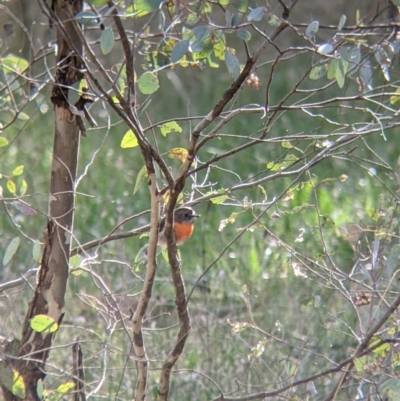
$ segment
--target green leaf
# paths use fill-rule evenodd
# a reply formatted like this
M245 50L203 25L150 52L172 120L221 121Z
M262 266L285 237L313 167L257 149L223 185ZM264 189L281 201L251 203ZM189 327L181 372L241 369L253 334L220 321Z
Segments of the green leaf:
M18 166L13 170L12 175L14 176L18 176L23 174L24 170L24 165L20 165Z
M209 39L211 35L211 29L208 27L204 26L200 26L193 29L189 48L191 52L196 53L201 52L204 48L206 43Z
M288 156L287 154L282 162L271 162L267 164L267 168L271 170L272 171L277 171L282 170L288 167L298 160L298 159L295 155L289 154Z
M226 195L220 195L222 196L218 196L214 198L211 198L210 201L214 204L221 204L226 200L230 198Z
M330 61L327 73L327 77L330 81L331 80L335 79L337 66L337 61L338 60L334 59Z
M134 185L133 195L135 195L139 188L140 184L145 177L148 177L148 172L146 166L143 166L140 170L136 179L135 186Z
M20 187L20 195L22 196L26 194L28 187L27 181L23 180Z
M20 238L18 237L14 237L10 242L7 247L3 257L3 266L7 265L11 260L17 251L18 248L20 244Z
M343 46L340 50L340 59L338 59L342 62L344 74L346 75L348 70L349 62L351 58L351 54L348 49L347 47Z
M125 134L121 142L121 148L133 148L137 146L138 146L138 142L137 138L134 134L132 130L128 130Z
M313 67L310 72L309 77L312 80L316 80L321 78L325 75L328 68L328 65L326 64L322 64L324 65L318 65Z
M25 59L17 56L11 55L9 55L3 58L0 58L0 66L4 73L21 73L28 68L29 64L29 62Z
M241 13L247 13L249 9L249 5L250 1L248 0L231 0L231 4L234 9L235 7L237 11Z
M21 376L19 372L13 370L13 382L12 389L11 391L13 395L19 398L25 398L26 394L25 387L25 383L22 376Z
M41 263L42 253L42 246L40 242L38 241L34 241L33 247L32 250L32 254L33 258L37 263Z
M197 15L193 14L189 14L186 19L185 21L185 25L190 26L192 26L198 23L199 19L199 17Z
M82 256L80 255L73 255L75 256L71 256L69 260L69 267L71 268L75 268L79 267L82 261Z
M236 31L237 36L244 41L249 41L251 38L251 34L248 30L241 28Z
M171 158L176 158L184 162L186 161L188 153L187 149L183 148L173 148L167 152L167 155Z
M141 17L146 15L152 12L159 10L161 6L164 2L166 0L135 0L133 7L133 10L137 13L134 17Z
M106 27L102 32L100 39L100 47L103 54L107 54L113 49L114 43L114 35L113 31L110 27Z
M339 88L343 88L345 80L345 76L344 65L342 59L338 59L337 64L335 75L336 80L339 87Z
M319 23L318 21L314 21L310 23L307 28L305 34L306 37L311 40L314 39L316 33L317 33L319 27Z
M223 230L228 224L232 224L235 223L236 219L236 217L240 214L238 213L231 213L231 215L226 219L224 219L220 221L218 231L223 231Z
M49 334L50 333L57 331L58 327L58 325L56 321L49 316L45 315L41 314L43 315L37 315L33 317L30 321L30 327L35 331L39 333Z
M159 127L163 136L165 136L170 133L176 132L181 133L182 131L182 129L177 122L173 121L162 124L160 127L159 125Z
M263 17L266 12L267 11L265 7L258 7L254 9L250 11L251 12L247 15L247 19L250 23L250 21L261 21Z
M68 382L63 384L62 384L56 389L57 393L64 394L68 393L75 389L75 384L72 382Z
M139 78L138 83L138 87L140 91L144 94L149 95L155 92L159 89L159 83L158 79L154 73L150 72L146 72Z
M338 31L341 31L344 26L346 22L346 15L342 15L339 21L338 27Z
M274 27L279 25L280 23L280 22L279 18L275 15L270 15L270 17L268 21L268 24Z
M43 380L39 379L37 382L36 392L39 399L43 399L43 392L44 388L43 384Z
M5 137L0 137L0 148L3 147L7 146L9 142Z
M233 15L231 21L231 26L234 27L238 26L242 21L243 18L241 14L236 13L234 14Z
M229 72L235 80L240 74L240 67L239 62L237 58L234 54L227 50L225 52L225 62Z
M189 48L189 41L190 40L186 39L176 43L171 53L171 62L174 63L178 62L187 52Z

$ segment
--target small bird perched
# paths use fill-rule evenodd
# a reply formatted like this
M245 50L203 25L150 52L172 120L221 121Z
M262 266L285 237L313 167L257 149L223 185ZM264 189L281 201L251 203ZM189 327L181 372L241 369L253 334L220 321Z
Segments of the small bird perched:
M192 208L186 207L182 207L174 210L173 230L175 238L176 245L180 246L190 238L194 230L194 219L201 216L196 214ZM164 233L165 227L165 218L163 218L160 223L159 230L158 241L158 245L163 246L167 246L167 240Z
M194 219L201 216L196 214L192 208L188 207L182 207L174 210L173 231L175 238L176 245L180 246L190 238L194 230ZM164 247L168 246L167 245L167 240L165 236L165 225L166 221L164 216L161 221L159 226L159 230L158 239L157 245ZM143 261L147 261L148 245L146 245L139 251L140 259Z

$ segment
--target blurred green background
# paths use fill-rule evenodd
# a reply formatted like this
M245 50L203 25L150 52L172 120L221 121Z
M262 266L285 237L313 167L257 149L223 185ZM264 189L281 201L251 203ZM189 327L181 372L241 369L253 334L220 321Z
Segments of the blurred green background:
M373 302L360 311L349 297L372 288L383 293L388 304L398 289L392 274L396 271L398 214L396 203L399 140L395 128L367 135L301 175L295 186L291 186L294 177L280 177L250 189L231 192L222 204L202 201L194 207L201 216L192 239L180 248L183 275L188 293L205 269L220 255L221 251L263 211L267 212L232 244L195 289L189 305L192 328L185 350L172 377L171 400L209 400L220 395L216 383L223 392L240 396L279 388L328 368L348 357L358 340L381 313L381 302ZM87 393L95 390L104 372L104 380L94 398L132 399L135 386L135 366L131 348L130 316L140 293L145 269L133 262L147 238L134 237L105 244L74 261L82 268L70 275L63 325L56 338L57 350L50 355L46 387L53 389L70 379L71 341L79 336L84 352ZM6 205L0 215L0 256L4 254L12 238L20 237L21 243L12 261L0 268L0 283L11 281L38 264L32 254L35 241L41 241L46 221L54 126L49 81L17 118L8 110L0 111L1 133L11 144L0 150L0 180ZM120 221L149 208L149 194L145 179L133 196L133 190L143 162L139 149L121 149L120 145L127 128L107 104L97 100L90 111L98 124L81 141L74 232L76 246L107 235ZM314 140L320 134L333 143L343 132L353 132L364 124L377 124L372 115L382 113L382 104L388 105L387 116L396 122L396 112L382 95L381 103L364 100L355 102L337 101L318 110L298 109L279 112L265 141L223 160L187 179L184 201L194 201L212 190L226 189L252 179L270 176L269 162L280 162L287 153L309 159L325 145ZM176 67L158 72L160 87L140 116L143 127L182 117L205 116L218 101L233 80L222 61L219 68ZM150 363L149 399L156 398L158 373L164 358L174 344L178 330L174 304L174 292L167 263L160 254L156 282L145 325L145 340ZM222 128L219 137L207 143L198 154L197 166L258 136L270 114L241 114ZM35 281L32 277L26 284L0 293L1 332L5 337L18 337ZM305 1L298 4L289 21L306 26L315 19L322 25L336 24L344 13L349 25L355 22L356 4ZM318 58L313 53L293 53L276 68L270 90L270 105L277 105ZM300 89L311 90L332 84L306 96L303 92L292 96L285 106L357 95L359 88L355 79L348 79L343 89L324 78L317 81L305 80ZM28 27L38 49L54 36L36 2L31 4L28 12L19 1L3 3ZM265 104L265 90L277 52L270 48L255 69L261 86L258 91L246 86L228 107ZM174 175L181 163L164 155L171 148L188 146L190 133L199 119L179 122L184 132L161 136L158 127L147 134L158 146ZM12 206L13 197L6 189L7 178L17 165L24 165L24 174L13 179L19 189L23 179L29 185L24 201L39 211L34 217ZM15 31L11 37L3 37L3 56L14 53L30 60L30 47L14 21ZM110 68L123 59L119 45L107 56L100 55L98 30L87 33L100 60ZM384 268L377 279L360 267L370 257L377 237L380 242L379 260ZM307 45L288 28L275 42L281 49ZM391 82L385 85L378 67L374 71L374 83L390 93L396 91L399 71L394 62ZM336 376L316 379L314 399L323 399ZM245 63L245 48L236 35L228 35L228 45L234 48L241 63ZM131 230L148 223L149 214L127 222L118 232ZM306 387L284 393L290 399L307 399ZM363 380L355 378L339 399L348 399ZM320 27L318 42L328 41L334 32ZM359 13L366 17L375 2L364 1ZM256 33L248 44L252 52L262 40ZM143 73L139 55L135 73ZM233 218L220 232L221 220ZM133 19L126 19L126 27L134 30ZM279 12L279 2L272 2L272 10ZM54 56L47 57L52 72ZM147 101L145 95L139 95L139 103ZM284 146L288 136L293 147ZM282 200L272 202L285 190ZM383 11L379 20L387 21ZM24 97L16 94L18 104ZM358 372L360 377L372 372Z

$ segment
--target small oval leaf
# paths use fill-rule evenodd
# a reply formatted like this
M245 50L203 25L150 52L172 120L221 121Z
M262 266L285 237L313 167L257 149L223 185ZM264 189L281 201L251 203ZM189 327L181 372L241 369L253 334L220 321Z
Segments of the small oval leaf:
M251 34L248 30L241 28L236 31L237 36L244 41L249 41L251 38Z
M74 382L66 382L68 383L64 383L59 386L56 391L60 394L66 394L74 390L75 386Z
M30 63L26 60L17 56L11 55L9 55L3 58L0 58L0 66L2 69L4 73L11 73L13 72L20 73L27 69Z
M165 136L170 133L176 132L181 133L182 131L182 129L177 122L173 121L162 124L160 127L159 125L159 127L163 136Z
M210 201L214 204L221 204L226 200L230 198L226 195L221 195L214 198L211 198Z
M140 186L140 184L145 177L148 177L148 173L147 168L146 166L143 166L140 170L136 179L135 186L134 185L133 196L137 192Z
M138 83L138 87L140 91L144 94L149 95L157 91L159 87L159 83L158 79L154 73L150 72L146 72L139 78Z
M186 39L176 43L171 53L171 62L174 63L178 62L187 52L189 48L189 41L190 40Z
M324 65L320 65L314 66L310 72L309 78L312 80L316 80L319 79L324 76L328 68L328 65L326 64L322 64Z
M20 195L22 196L26 194L28 187L28 185L26 181L24 180L23 179L20 187Z
M20 165L15 168L14 169L12 173L13 176L18 176L23 174L24 169L24 165Z
M167 152L167 155L171 158L176 158L184 162L186 161L188 153L187 149L183 148L173 148Z
M306 30L305 35L308 39L312 40L317 32L319 27L319 22L317 21L312 21L308 26Z
M329 65L327 73L327 77L330 81L331 80L335 79L337 65L337 61L336 59L332 59L329 64Z
M33 245L32 252L33 259L38 263L41 263L42 253L42 246L40 242L39 241L35 241Z
M30 321L30 327L35 331L39 333L43 333L48 334L57 331L58 327L58 325L56 321L49 316L45 315L35 315Z
M346 22L346 15L342 15L339 21L338 27L338 31L341 31L344 26Z
M204 26L201 26L194 28L192 32L192 36L190 42L190 51L194 53L196 53L201 52L204 48L206 43L209 39L211 35L211 29L208 27Z
M225 62L228 70L231 75L236 79L240 74L240 67L239 62L237 58L234 54L227 50L225 52Z
M9 142L5 137L0 137L0 148L3 147L7 146Z
M132 130L128 130L124 136L121 142L121 148L133 148L137 146L138 146L138 142L137 138L134 134Z
M250 11L250 12L247 16L247 20L250 21L261 21L263 17L266 12L266 8L264 7L258 7L254 9Z
M7 183L7 189L8 189L10 193L15 194L16 190L16 186L14 182L10 180L8 180Z
M4 266L8 264L11 260L15 254L20 244L20 238L18 237L16 237L11 240L6 249L3 259L3 264Z
M103 54L107 54L113 49L114 43L114 35L113 31L110 27L106 27L102 32L100 40L100 47Z
M13 377L12 394L18 398L24 399L26 395L25 384L25 383L23 378L18 371L14 370L13 371Z

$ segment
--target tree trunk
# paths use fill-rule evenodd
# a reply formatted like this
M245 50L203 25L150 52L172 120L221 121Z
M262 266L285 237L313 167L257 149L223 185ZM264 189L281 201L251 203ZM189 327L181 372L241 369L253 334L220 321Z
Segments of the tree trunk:
M24 322L21 341L15 340L7 345L5 351L10 356L2 362L0 369L2 388L5 400L41 400L41 394L37 392L38 382L45 377L45 366L55 334L62 320L65 294L67 285L74 210L74 192L79 144L79 130L75 115L71 113L68 98L68 87L82 78L82 59L80 41L76 39L75 26L69 15L74 15L82 10L83 0L74 1L69 4L55 0L49 13L54 17L53 25L57 30L57 39L58 47L56 75L51 99L54 105L55 121L55 130L49 201L49 216L44 238L44 247L41 264L37 278L37 285ZM50 330L39 332L32 329L31 321L39 315L45 315L50 318L50 322L54 321ZM74 43L74 49L70 49L69 43ZM44 142L47 133L43 132ZM70 39L65 41L66 36Z

